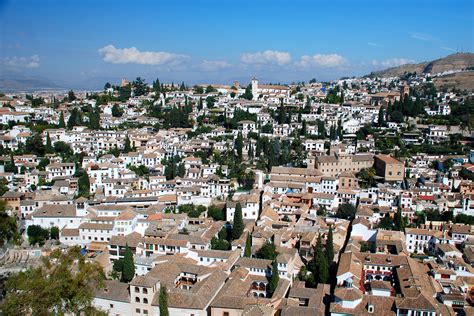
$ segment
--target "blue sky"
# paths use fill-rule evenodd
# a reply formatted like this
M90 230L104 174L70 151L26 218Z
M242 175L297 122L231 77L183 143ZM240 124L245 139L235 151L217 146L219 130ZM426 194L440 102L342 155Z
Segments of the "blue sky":
M296 0L250 1L205 0L155 1L74 1L70 0L54 1L0 0L0 76L42 76L68 86L91 85L108 80L141 76L150 81L157 77L166 81L194 83L244 81L255 75L267 82L286 82L316 78L320 80L336 79L342 76L362 75L374 70L409 62L419 62L438 58L459 51L473 51L474 7L472 0L428 1L363 1L300 1Z

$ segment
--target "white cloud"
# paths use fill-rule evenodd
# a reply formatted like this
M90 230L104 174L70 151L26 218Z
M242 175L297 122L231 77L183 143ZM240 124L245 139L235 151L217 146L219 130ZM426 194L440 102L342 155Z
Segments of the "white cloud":
M37 55L33 55L29 57L16 57L18 56L11 57L7 57L0 59L0 63L7 67L18 68L38 68L40 65L40 57Z
M275 51L267 50L263 52L249 53L245 53L241 55L241 60L243 63L250 64L264 65L265 64L276 64L280 66L287 64L291 61L291 55L287 52Z
M316 54L311 56L309 55L305 55L301 56L300 60L296 62L296 65L302 68L332 68L341 67L347 64L347 60L343 56L336 54Z
M217 60L213 61L207 60L203 60L198 66L198 68L204 71L217 71L219 70L228 68L232 66L231 64L225 61Z
M393 58L382 61L374 60L372 62L372 66L386 68L397 67L406 64L414 63L415 61L411 59L401 58Z
M452 48L444 46L442 46L441 49L453 52L457 51L456 50Z
M410 37L414 39L423 41L428 42L434 42L438 41L439 43L439 39L430 34L424 33L415 32L411 32L410 35Z
M141 52L136 47L124 48L117 48L111 44L97 50L105 62L116 64L128 64L155 65L173 65L182 63L185 60L189 58L189 56L185 55L163 52L145 51Z
M366 43L370 46L378 47L381 48L385 46L382 45L377 43L371 42Z

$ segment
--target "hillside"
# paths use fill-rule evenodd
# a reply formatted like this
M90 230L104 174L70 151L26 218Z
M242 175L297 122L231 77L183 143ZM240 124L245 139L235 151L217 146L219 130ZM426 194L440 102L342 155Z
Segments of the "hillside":
M456 53L437 60L424 62L416 64L407 64L396 67L390 68L383 70L370 73L367 77L387 77L400 76L406 73L437 73L452 70L456 70L465 69L469 67L474 67L474 53Z

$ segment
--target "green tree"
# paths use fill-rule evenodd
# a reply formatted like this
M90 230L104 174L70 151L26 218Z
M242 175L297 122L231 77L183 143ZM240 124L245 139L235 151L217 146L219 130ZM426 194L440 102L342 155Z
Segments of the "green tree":
M275 259L277 255L275 243L267 241L262 246L257 252L256 255L258 258L270 260L275 260Z
M369 188L375 186L376 183L375 178L376 173L374 168L372 167L370 168L365 168L360 171L357 173L357 177L362 188Z
M211 240L211 249L216 250L226 250L224 251L230 250L231 246L231 245L226 239L213 237Z
M65 120L64 117L63 111L61 111L60 114L58 127L61 128L65 128L66 126Z
M71 89L68 93L68 94L67 98L69 102L72 102L76 100L78 98L75 95L74 91L72 90Z
M242 212L242 208L240 202L238 202L235 209L233 221L232 232L232 237L234 240L240 238L244 230L245 226L243 220Z
M124 148L124 152L127 153L131 151L132 151L130 139L128 135L127 134L125 141Z
M20 236L18 232L18 228L16 220L14 217L8 215L5 209L6 205L6 201L0 200L0 247L7 243L11 241L16 241L20 239Z
M5 298L1 304L0 309L4 315L105 315L93 307L94 290L103 286L104 274L102 269L98 263L87 262L81 252L80 247L72 247L66 252L57 249L48 257L44 257L41 265L33 267L13 275L7 280L5 288Z
M347 203L344 203L340 205L339 206L336 213L336 214L339 218L348 219L350 220L354 218L356 212L356 208L351 204Z
M244 253L244 257L251 257L251 256L252 238L250 233L249 232L247 236L246 243Z
M98 106L96 106L90 111L89 116L89 128L93 130L99 130L100 128L100 107Z
M385 126L385 111L384 107L380 107L378 114L378 125L381 126Z
M80 126L83 124L82 111L76 108L73 108L68 119L67 127L70 129L71 129L75 126Z
M321 237L319 234L318 238L315 255L316 261L316 279L317 283L325 283L328 281L329 277L329 272L328 261L323 250Z
M248 99L246 100L251 100L253 99L252 88L250 83L246 88L245 91L245 93L241 95L241 98Z
M83 197L88 198L90 194L90 182L89 177L86 171L82 169L79 169L76 173L75 177L78 177L78 188L79 190L78 195Z
M207 212L208 216L212 218L216 221L220 221L225 220L225 216L224 209L222 208L220 208L215 205L210 205L208 208Z
M272 263L272 272L267 288L267 290L270 296L273 295L274 292L278 286L279 280L278 264L276 258Z
M161 285L160 287L159 298L159 310L160 316L169 316L168 305L167 294L167 290L165 285Z
M402 123L404 118L403 117L403 113L399 111L395 111L390 114L390 117L392 121L398 123Z
M35 134L27 139L25 143L25 151L26 153L35 154L39 156L43 156L45 152L45 147L43 143L43 140L40 134L36 133Z
M63 158L67 158L73 156L74 154L74 153L71 147L68 143L61 141L57 141L54 145L54 150L55 152L60 154Z
M118 104L114 104L112 108L112 116L115 117L122 117L123 113L123 111Z
M243 137L241 132L239 132L237 136L235 141L234 148L237 154L238 160L241 162L243 159Z
M399 206L395 215L394 222L394 226L396 230L400 231L404 231L404 230L406 226L406 219L402 216L402 212L400 207Z
M50 231L50 235L51 239L59 240L59 228L55 226L53 227L51 227Z
M27 229L27 234L30 245L34 245L37 244L41 246L44 245L45 241L49 238L49 231L45 229L38 225L29 225Z
M333 231L331 226L330 228L327 237L325 251L325 255L327 259L328 265L328 267L331 267L333 265L334 255L333 234Z
M389 215L388 213L382 218L381 219L378 224L378 228L388 230L393 230L394 228L394 223L392 219Z
M134 172L137 176L141 177L146 176L150 173L150 170L144 165L135 166L133 165L134 166L129 166L129 169Z
M185 165L184 163L181 163L177 165L177 169L176 172L177 176L182 178L184 177L186 172Z
M51 143L51 139L49 133L47 133L46 140L45 153L49 153L50 154L54 152L54 150Z
M135 269L133 255L131 249L126 244L126 248L124 256L123 263L122 277L121 281L127 283L131 281L135 275Z
M137 77L135 81L134 80L132 84L135 97L136 96L140 96L145 95L148 91L148 87L146 83L145 84L145 80L140 77Z

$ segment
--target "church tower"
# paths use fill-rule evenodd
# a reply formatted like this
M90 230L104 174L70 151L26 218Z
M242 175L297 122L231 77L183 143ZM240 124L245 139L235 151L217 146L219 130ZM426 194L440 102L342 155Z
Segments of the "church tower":
M251 81L251 86L252 90L253 100L257 100L258 96L259 96L258 91L258 81L254 76L253 79Z

